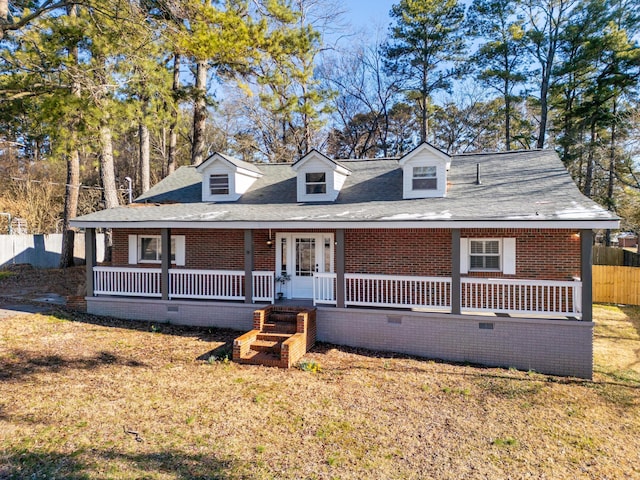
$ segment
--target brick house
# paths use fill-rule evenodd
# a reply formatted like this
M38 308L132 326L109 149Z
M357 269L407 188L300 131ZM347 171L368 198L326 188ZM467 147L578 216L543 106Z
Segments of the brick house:
M590 378L592 374L591 258L593 229L618 228L619 219L580 193L553 150L448 156L426 142L399 159L333 160L314 150L293 164L250 164L216 153L200 165L182 167L129 205L81 216L71 223L87 233L87 307L90 312L126 318L223 327L244 330L251 328L252 312L262 304L285 303L317 306L317 338L322 341L449 360L536 370L541 372ZM113 229L112 265L95 265L95 228Z

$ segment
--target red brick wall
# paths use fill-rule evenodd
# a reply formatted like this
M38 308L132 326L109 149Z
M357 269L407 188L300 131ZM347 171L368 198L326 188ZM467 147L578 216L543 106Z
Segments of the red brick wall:
M451 234L449 230L443 229L425 230L409 229L380 230L376 229L345 230L345 272L350 273L356 273L402 275L441 276L451 276Z
M451 232L446 229L434 229L430 230L408 229L381 230L377 229L350 229L345 231L345 271L351 273L439 276L451 276ZM580 275L580 241L578 233L565 230L501 229L462 229L461 238L516 238L516 278L564 280ZM172 229L172 235L186 235L186 268L244 270L244 230L208 230ZM254 230L254 270L275 270L276 230L271 230L272 247L267 246L269 230ZM141 234L160 235L159 229L115 229L113 233L113 265L124 266L128 264L128 234ZM472 272L469 276L500 277L502 273ZM336 232L328 230L311 230L317 232Z
M185 256L186 264L184 268L201 269L219 269L244 270L244 230L215 230L171 229L171 235L185 235ZM112 265L117 266L128 265L128 234L160 235L160 229L113 229L113 244Z
M509 276L513 278L558 280L569 280L576 276L580 277L580 238L577 231L554 229L539 230L531 229L462 229L461 238L516 238L516 276ZM468 276L481 277L501 277L502 273L480 272L470 272Z

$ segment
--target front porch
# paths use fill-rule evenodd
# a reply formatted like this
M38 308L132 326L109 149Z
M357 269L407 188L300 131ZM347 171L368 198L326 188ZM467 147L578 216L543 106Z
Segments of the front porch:
M339 284L338 273L312 273L312 305L331 305L335 307L366 307L469 314L478 313L529 315L551 318L581 318L582 283L578 281L549 281L541 280L462 277L455 288L451 277L398 276L345 273L343 281ZM169 269L166 281L167 286L166 299L213 300L252 303L275 303L277 298L275 271L251 271L248 279L245 271L216 270ZM93 295L105 296L163 298L162 269L97 266L92 271ZM343 305L338 305L339 292L343 292ZM453 304L458 290L459 305ZM298 299L285 299L293 303L300 303Z

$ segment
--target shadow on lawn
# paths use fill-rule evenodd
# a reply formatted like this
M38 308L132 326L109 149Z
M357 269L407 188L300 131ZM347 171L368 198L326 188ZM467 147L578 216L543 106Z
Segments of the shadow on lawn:
M168 323L139 320L130 320L111 317L94 315L78 311L63 307L54 307L48 315L52 316L59 319L73 321L106 327L119 328L130 330L149 332L166 335L170 335L186 337L194 337L206 342L215 342L232 343L234 338L241 334L237 331L212 327L201 327L177 325Z
M143 367L147 365L136 360L132 360L121 357L105 351L99 352L95 356L86 358L66 358L59 355L50 355L34 357L32 353L27 351L15 349L8 352L0 361L0 381L4 382L11 381L18 381L27 376L39 373L58 373L73 369L82 370L88 370L97 368L104 365L119 365L131 367Z
M203 479L224 479L247 478L238 471L242 465L237 461L221 459L207 455L192 455L172 450L143 453L124 453L113 451L87 450L83 450L69 453L51 452L35 452L27 450L10 450L4 452L2 466L0 466L0 479L49 478L63 478L69 480L102 479L128 477L153 478L157 475L165 476L171 473L172 478L188 480Z
M640 337L640 306L621 306L620 308L624 314L628 317L629 321L632 325L639 337Z

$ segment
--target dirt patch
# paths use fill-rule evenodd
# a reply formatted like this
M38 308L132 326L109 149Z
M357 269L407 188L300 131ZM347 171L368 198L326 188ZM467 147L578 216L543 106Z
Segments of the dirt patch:
M5 267L0 271L0 296L23 296L27 298L35 298L44 294L51 293L64 297L85 296L85 267L81 266L64 269L39 269L27 264L18 264Z

